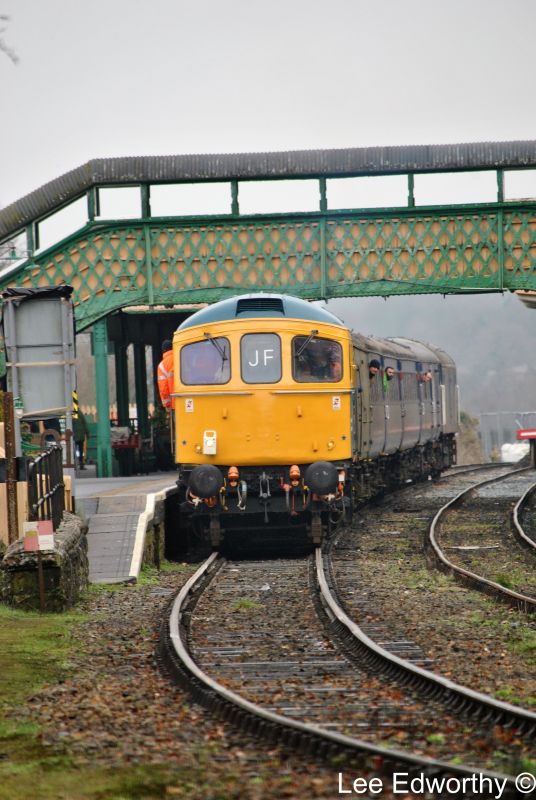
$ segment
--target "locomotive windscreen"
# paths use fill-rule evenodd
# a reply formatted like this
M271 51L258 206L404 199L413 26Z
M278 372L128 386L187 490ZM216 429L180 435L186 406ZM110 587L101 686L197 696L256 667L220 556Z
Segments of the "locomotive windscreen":
M242 380L246 383L254 384L263 383L275 383L280 381L282 373L281 362L281 340L277 334L269 333L254 333L244 335L241 340L241 368Z

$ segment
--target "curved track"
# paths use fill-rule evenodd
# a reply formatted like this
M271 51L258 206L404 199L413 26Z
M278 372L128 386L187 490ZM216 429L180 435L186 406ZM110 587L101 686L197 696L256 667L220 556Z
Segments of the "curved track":
M505 474L481 481L460 492L439 509L433 519L429 531L428 544L429 550L439 568L449 573L462 583L499 599L527 613L534 613L536 609L536 597L531 594L517 591L457 563L446 555L442 540L441 530L447 526L449 516L465 505L478 493L482 496L482 490L500 483L521 484L521 488L512 485L509 492L518 494L524 491L527 478L532 483L533 470L529 468L510 471ZM458 545L459 552L478 550L482 547L499 548L503 544L480 545ZM523 532L517 515L514 515L514 522L517 526L518 535L527 538ZM517 508L531 490L532 486L523 494Z

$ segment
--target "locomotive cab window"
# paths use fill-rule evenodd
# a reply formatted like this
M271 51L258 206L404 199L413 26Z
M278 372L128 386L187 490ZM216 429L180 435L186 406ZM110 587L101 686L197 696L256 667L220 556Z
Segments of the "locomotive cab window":
M292 342L292 362L294 379L298 382L339 382L342 378L342 347L338 342L327 339L314 338L305 336L296 336Z
M180 370L182 383L188 385L214 385L227 383L230 379L230 352L229 339L222 337L206 339L183 346L180 355Z
M280 382L282 373L281 360L281 340L277 334L269 333L244 334L241 340L241 373L243 382L251 384L274 383Z

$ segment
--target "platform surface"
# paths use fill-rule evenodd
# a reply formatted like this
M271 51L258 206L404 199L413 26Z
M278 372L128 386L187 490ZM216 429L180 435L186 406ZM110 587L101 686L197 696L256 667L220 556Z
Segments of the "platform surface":
M174 485L177 478L177 472L157 473L147 475L121 478L96 478L94 468L89 467L77 476L75 488L76 511L88 521L88 540L89 580L93 583L112 583L132 580L132 565L137 536L140 536L139 525L140 517L146 510L148 496Z

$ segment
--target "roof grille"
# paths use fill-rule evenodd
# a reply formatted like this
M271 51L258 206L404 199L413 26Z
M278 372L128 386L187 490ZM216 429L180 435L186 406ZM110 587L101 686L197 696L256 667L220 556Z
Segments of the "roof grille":
M236 316L242 313L257 312L265 313L267 312L271 312L284 315L284 310L283 301L279 298L246 298L237 300Z

